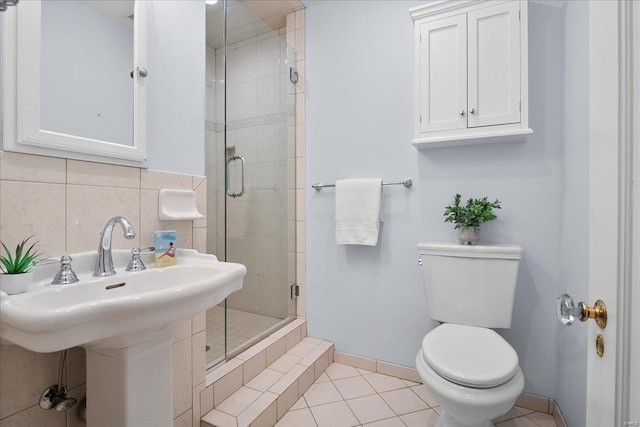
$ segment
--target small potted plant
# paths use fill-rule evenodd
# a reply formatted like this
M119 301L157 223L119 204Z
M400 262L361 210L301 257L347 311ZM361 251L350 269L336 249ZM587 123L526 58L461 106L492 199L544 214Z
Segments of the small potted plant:
M28 288L32 280L33 273L29 271L33 265L34 260L41 254L34 249L38 242L33 243L29 248L25 250L26 243L34 236L30 236L18 244L13 254L10 252L4 243L0 242L4 250L5 254L0 254L0 290L9 294L15 294L25 292Z
M480 224L493 220L497 218L492 209L501 209L500 202L497 198L494 202L490 202L487 197L480 199L469 198L465 206L460 205L461 198L461 194L456 194L453 204L446 207L444 212L445 222L450 222L455 223L455 229L458 229L458 239L461 244L470 245L475 244L477 240L477 234Z

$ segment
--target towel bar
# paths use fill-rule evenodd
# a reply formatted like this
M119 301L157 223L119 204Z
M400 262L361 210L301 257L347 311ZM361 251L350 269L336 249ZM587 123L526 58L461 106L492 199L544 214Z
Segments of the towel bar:
M413 183L412 184L412 179L407 178L407 179L401 181L389 182L383 182L382 185L402 185L406 188L411 188ZM328 187L335 187L335 184L328 184L316 183L311 186L317 191L319 191L323 188Z

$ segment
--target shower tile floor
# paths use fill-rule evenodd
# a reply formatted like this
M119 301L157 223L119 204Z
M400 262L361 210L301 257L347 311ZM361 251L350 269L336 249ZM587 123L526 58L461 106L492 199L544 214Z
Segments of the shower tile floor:
M338 363L332 363L328 368L276 425L276 427L348 427L352 426L375 427L433 427L439 419L441 409L424 386L417 383L352 367ZM557 427L552 415L516 406L512 410L494 421L496 427Z
M233 350L262 333L274 327L284 319L228 308L227 311L227 343L230 354ZM221 361L224 356L224 344L225 340L224 329L224 306L220 305L212 308L207 311L206 327L206 343L209 349L206 353L206 362L208 366L215 361Z

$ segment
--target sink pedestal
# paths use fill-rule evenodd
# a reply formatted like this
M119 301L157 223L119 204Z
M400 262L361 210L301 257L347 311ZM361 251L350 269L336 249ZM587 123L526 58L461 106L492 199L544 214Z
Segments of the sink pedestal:
M166 329L150 336L148 340L122 348L106 348L102 346L86 346L87 366L87 424L91 427L140 427L145 426L168 427L173 425L172 360L173 329Z

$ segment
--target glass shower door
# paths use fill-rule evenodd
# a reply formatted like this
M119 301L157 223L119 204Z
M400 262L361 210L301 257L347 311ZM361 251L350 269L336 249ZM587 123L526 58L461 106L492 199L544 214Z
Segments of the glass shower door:
M295 278L295 85L290 79L290 68L295 62L295 52L278 33L269 29L250 13L241 2L228 3L226 14L226 43L216 49L208 49L208 68L215 67L215 85L208 87L207 111L214 109L216 114L207 114L216 121L207 125L206 161L208 184L208 251L223 260L245 264L248 271L241 290L231 295L224 303L207 311L207 365L211 366L234 356L295 317L295 300L291 298L291 287ZM247 32L247 19L252 19L253 32ZM210 99L212 92L216 102Z
M293 64L294 53L277 33L270 32L234 45L235 67L231 70L227 67L227 93L236 95L234 100L227 99L227 107L235 103L235 115L228 107L225 156L227 160L226 199L226 260L247 265L243 289L228 297L226 308L227 336L227 356L231 357L262 337L286 323L295 312L290 290L295 271L295 190L294 113L295 109L294 85L289 79L289 64ZM230 89L229 82L234 82L234 88Z

